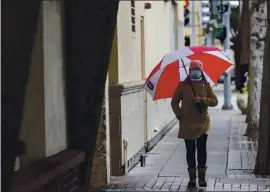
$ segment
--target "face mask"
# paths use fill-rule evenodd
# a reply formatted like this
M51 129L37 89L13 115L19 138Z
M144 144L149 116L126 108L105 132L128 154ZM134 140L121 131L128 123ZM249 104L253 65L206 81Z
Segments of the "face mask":
M201 79L202 75L202 72L199 70L192 70L190 73L191 78L195 80L197 80Z

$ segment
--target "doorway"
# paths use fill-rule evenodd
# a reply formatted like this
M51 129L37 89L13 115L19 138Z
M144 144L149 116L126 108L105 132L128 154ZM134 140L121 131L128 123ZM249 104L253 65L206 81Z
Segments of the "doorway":
M141 74L142 80L144 80L146 75L145 72L145 37L144 18L145 17L141 16L140 21L140 26L141 44ZM147 94L146 90L143 90L143 103L144 125L144 143L147 143L147 110Z

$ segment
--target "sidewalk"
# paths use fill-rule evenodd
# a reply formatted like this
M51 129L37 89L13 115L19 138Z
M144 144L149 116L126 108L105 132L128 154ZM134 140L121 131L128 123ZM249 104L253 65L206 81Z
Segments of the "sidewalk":
M216 93L223 94L224 88L224 84L217 84L213 86L213 89ZM236 88L234 84L231 85L231 89L233 92Z
M270 191L270 177L266 176L263 178L251 174L255 164L255 157L258 144L248 140L242 136L246 127L245 118L236 107L231 111L221 111L223 100L220 92L219 95L219 105L215 108L209 109L211 117L212 124L208 139L208 163L207 175L208 185L205 191ZM186 191L186 187L188 180L187 166L185 158L185 146L183 140L177 138L178 127L175 125L147 155L145 167L140 167L140 163L125 176L119 177L113 177L110 189L112 191L128 191L142 191L146 190L151 191ZM235 104L235 95L233 98L233 104Z

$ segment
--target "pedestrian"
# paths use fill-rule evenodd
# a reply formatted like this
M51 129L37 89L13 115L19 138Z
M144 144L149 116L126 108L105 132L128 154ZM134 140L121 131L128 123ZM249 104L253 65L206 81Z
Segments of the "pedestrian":
M218 102L217 98L210 85L203 74L203 65L201 61L197 60L194 60L190 62L189 75L184 81L185 82L180 82L175 90L171 103L172 108L175 115L179 121L179 125L178 138L184 139L186 147L186 158L188 166L188 170L190 179L187 187L196 187L197 172L196 165L195 153L197 147L198 176L199 178L198 182L200 187L206 187L207 183L205 177L206 170L207 168L206 164L207 156L206 145L208 136L208 132L210 125L210 120L208 112L208 107L212 107L217 106ZM181 101L181 107L179 106Z

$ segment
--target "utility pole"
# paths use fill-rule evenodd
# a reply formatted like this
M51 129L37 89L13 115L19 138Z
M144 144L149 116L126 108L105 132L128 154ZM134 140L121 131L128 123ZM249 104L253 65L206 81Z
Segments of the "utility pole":
M209 31L206 36L207 40L206 41L206 45L209 46L213 46L213 39L212 41L213 37L212 33L213 32Z
M224 103L222 109L225 110L229 110L233 109L233 106L231 100L232 96L231 83L231 71L227 71L224 75ZM224 42L224 49L228 57L230 57L230 21L231 9L229 1L228 4L228 9L223 15L223 22L226 27L226 38ZM222 1L221 2L222 4Z
M192 2L191 0L192 6L191 12L192 20L191 24L192 26L192 35L191 44L192 46L196 46L196 19L195 4L195 0L193 0Z

